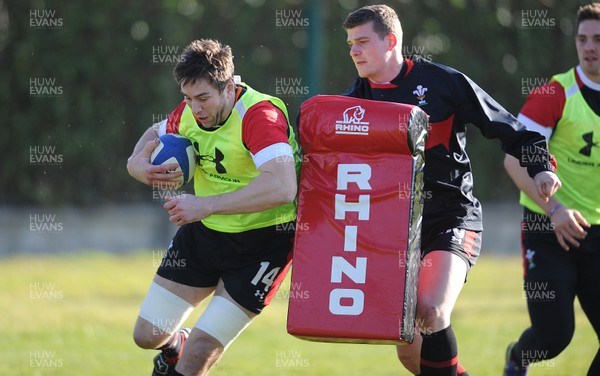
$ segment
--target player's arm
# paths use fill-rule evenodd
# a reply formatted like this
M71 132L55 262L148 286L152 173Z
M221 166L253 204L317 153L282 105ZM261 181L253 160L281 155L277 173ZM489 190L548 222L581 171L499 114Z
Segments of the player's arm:
M586 234L584 227L588 228L590 225L577 210L571 209L566 207L553 197L550 198L546 201L539 197L534 183L527 173L526 169L520 166L518 160L510 155L506 155L504 162L504 166L507 172L517 187L539 205L550 218L555 227L555 234L559 243L565 250L569 250L569 244L579 247L578 239L583 239Z
M485 137L491 139L496 138L500 140L502 145L502 150L516 158L520 165L526 168L527 173L533 180L537 196L546 201L556 192L561 185L560 181L554 172L553 158L548 151L545 138L539 133L527 130L520 122L468 77L459 72L455 72L453 76L456 85L460 87L457 103L458 114L464 122L476 125Z
M567 208L555 198L543 199L537 195L535 184L516 158L507 154L504 161L504 166L507 172L517 187L534 201L550 218L555 226L555 233L558 241L565 250L569 249L568 244L579 246L577 239L582 239L585 235L584 227L590 227L578 211ZM564 100L559 94L563 92L557 88L554 90L548 90L544 92L554 92L558 94L554 97L530 95L518 118L528 129L539 133L547 140L551 138L553 126L545 126L541 124L556 124L562 115Z
M282 205L293 202L297 193L297 179L295 165L293 157L276 157L262 164L258 169L260 174L251 182L247 186L240 190L212 197L207 204L208 208L212 214L225 214L248 213L257 212L270 209Z
M153 151L159 144L158 138L159 134L159 122L146 130L142 135L136 144L132 153L127 162L127 169L130 175L139 181L150 186L169 187L176 188L180 182L176 181L182 176L183 172L172 173L166 172L177 168L177 164L166 164L158 166L150 164L150 157Z
M167 201L163 207L169 211L169 220L179 225L194 222L215 214L237 214L257 212L270 209L291 202L295 199L297 188L296 172L293 158L276 158L262 164L259 169L260 174L255 179L242 189L224 194L206 197L202 197L191 195L182 195L171 198L167 197Z
M508 154L506 154L504 161L504 166L508 174L518 188L526 194L538 205L543 209L545 213L549 214L553 207L559 203L555 198L552 197L547 200L545 200L539 196L533 180L529 175L524 167L520 166L519 161L514 157Z

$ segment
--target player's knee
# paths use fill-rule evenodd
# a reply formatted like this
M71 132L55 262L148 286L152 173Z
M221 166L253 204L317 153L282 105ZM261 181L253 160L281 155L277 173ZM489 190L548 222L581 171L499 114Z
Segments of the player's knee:
M153 282L140 309L139 317L134 330L134 342L140 347L146 349L153 349L158 347L167 341L189 315L193 309L192 305L172 292Z
M570 343L572 339L575 330L569 331L566 330L562 332L562 334L556 339L556 344L553 349L556 355L553 356L556 356L562 352Z
M539 337L539 341L541 342L541 346L545 351L540 352L542 356L546 359L551 359L557 356L568 346L572 339L574 330L570 330L568 327L564 327L557 328L551 332L545 333Z
M142 326L137 325L134 329L133 335L133 339L136 345L141 348L146 349L155 349L161 345L166 339L162 336L157 336L152 334L152 329L148 330Z
M532 349L523 349L521 355L522 358L531 362L536 362L554 358L560 354L569 344L572 338L574 331L574 326L564 324L566 325L553 325L552 328L546 327L538 327L534 329L532 339L535 341L529 345L535 347Z
M435 332L445 328L450 324L449 316L442 307L431 304L427 304L427 302L423 302L423 304L418 305L417 310L417 319L422 333L427 334L431 334Z

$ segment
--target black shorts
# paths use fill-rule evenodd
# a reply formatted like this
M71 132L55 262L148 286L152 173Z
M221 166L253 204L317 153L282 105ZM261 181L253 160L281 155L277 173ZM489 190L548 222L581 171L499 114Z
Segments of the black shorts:
M292 224L283 224L237 233L224 233L207 228L200 221L181 226L174 237L157 271L158 275L175 282L194 287L214 287L222 279L227 291L238 304L255 313L260 313L270 301L284 277L291 262L294 233Z
M456 228L452 228L441 232L432 232L428 234L423 234L421 240L422 258L430 252L438 250L446 251L455 254L465 261L468 271L474 266L480 254L481 248L482 234L478 231L469 230Z
M580 247L576 247L570 244L570 251L565 251L559 244L554 231L554 225L546 215L537 213L525 208L522 220L522 252L525 281L531 281L566 276L573 272L581 278L594 278L600 269L600 225L593 225L588 229L586 229L587 235L585 239L579 240Z

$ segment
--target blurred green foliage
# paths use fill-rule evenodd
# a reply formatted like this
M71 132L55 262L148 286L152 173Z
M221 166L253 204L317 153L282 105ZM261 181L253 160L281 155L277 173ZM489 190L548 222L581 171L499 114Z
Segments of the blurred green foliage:
M164 119L182 98L171 76L177 56L191 40L204 37L219 39L233 48L237 74L256 89L282 97L294 118L302 101L314 94L340 94L351 84L356 73L348 55L345 32L340 25L350 10L373 2L354 0L130 0L126 2L110 0L67 1L15 0L0 3L0 111L7 120L8 135L2 138L3 163L0 173L0 205L53 205L66 204L84 206L149 200L148 188L130 178L124 165L139 135L152 123ZM574 15L581 2L550 0L390 0L384 2L396 9L403 23L405 52L420 54L466 73L515 115L520 108L533 81L541 82L577 63L574 45ZM469 152L474 165L477 196L483 199L513 198L515 190L502 170L502 154L496 141L485 141L474 127L469 136Z

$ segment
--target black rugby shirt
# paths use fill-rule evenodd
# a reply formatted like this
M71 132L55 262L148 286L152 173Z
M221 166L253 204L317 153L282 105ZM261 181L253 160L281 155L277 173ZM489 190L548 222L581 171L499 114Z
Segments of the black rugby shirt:
M388 84L376 84L364 78L357 78L352 86L344 95L352 97L418 105L429 115L430 125L426 147L425 158L424 189L423 235L439 232L453 227L478 231L482 231L482 211L479 201L472 195L473 181L469 158L466 153L466 126L473 123L487 139L500 139L503 151L519 159L531 177L542 171L554 171L547 149L545 138L538 133L529 131L480 87L465 75L455 69L416 57L404 60L401 73Z

